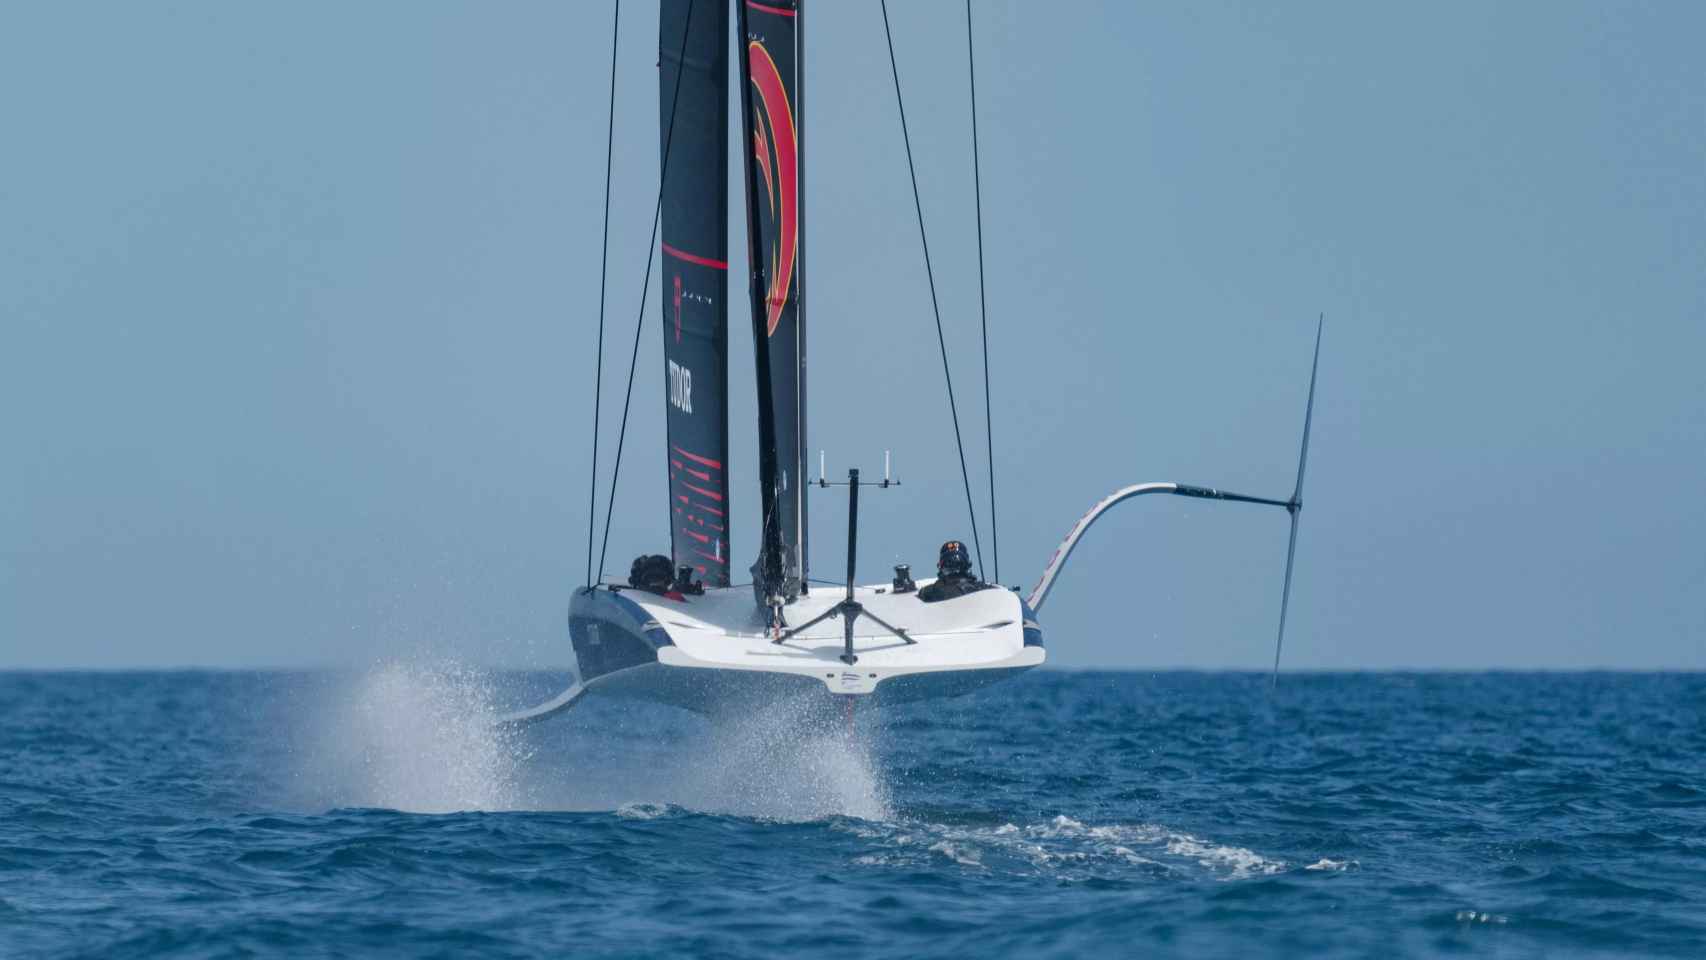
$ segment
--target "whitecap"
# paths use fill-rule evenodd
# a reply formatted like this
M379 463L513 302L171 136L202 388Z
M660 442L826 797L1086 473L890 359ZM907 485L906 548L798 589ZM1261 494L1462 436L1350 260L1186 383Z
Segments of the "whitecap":
M652 820L669 816L676 812L676 808L668 804L645 802L632 802L620 805L615 812L617 816L624 819L641 820Z
M1167 838L1166 849L1168 853L1193 858L1204 868L1228 870L1228 879L1241 879L1257 875L1272 875L1283 871L1286 865L1281 861L1268 859L1246 848L1207 842L1188 834L1172 834Z
M1154 824L1091 825L1061 814L1048 820L1023 826L1007 822L995 827L972 827L917 822L860 824L842 827L879 848L880 853L862 855L885 858L884 863L922 863L925 855L935 853L965 865L1046 875L1069 880L1139 868L1169 872L1182 868L1179 858L1221 880L1233 880L1282 872L1287 864L1241 847L1216 843Z
M963 866L982 867L981 856L974 846L964 846L946 841L942 841L931 845L928 849L932 852L938 853L950 860Z

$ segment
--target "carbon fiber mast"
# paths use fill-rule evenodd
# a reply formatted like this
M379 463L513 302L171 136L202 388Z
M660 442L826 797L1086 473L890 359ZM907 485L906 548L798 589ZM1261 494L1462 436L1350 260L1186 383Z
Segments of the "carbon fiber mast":
M799 304L801 154L798 117L799 65L799 0L747 0L737 3L741 58L742 116L751 300L758 393L761 499L764 523L760 554L753 568L756 599L778 619L781 607L803 593L803 556L805 516L804 481L803 325Z
M806 189L805 107L805 21L803 4L797 4L795 19L795 45L796 59L795 86L797 171L798 251L798 266L796 272L796 299L797 333L795 350L797 371L796 416L797 462L795 466L799 538L798 550L801 594L809 593L809 531L807 467L807 388L806 231L805 227Z

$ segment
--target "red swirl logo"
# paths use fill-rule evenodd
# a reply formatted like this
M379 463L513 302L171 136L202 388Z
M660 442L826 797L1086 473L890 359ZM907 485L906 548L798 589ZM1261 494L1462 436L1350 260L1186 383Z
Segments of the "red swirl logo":
M751 80L761 108L755 111L754 149L766 190L772 233L768 267L767 314L767 335L774 335L786 302L796 263L798 242L797 202L798 176L797 133L791 106L783 80L775 62L760 41L750 41L748 51Z

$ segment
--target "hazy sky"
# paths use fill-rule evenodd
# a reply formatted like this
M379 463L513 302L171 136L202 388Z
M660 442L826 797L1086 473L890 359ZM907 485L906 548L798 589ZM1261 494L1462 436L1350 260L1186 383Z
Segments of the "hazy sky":
M1706 4L1547 3L978 4L976 16L1002 580L1029 586L1069 525L1099 496L1131 481L1178 480L1284 497L1291 487L1315 314L1328 320L1287 667L1706 667L1706 142ZM14 3L0 32L0 439L0 666L267 665L354 662L414 649L521 667L567 662L564 607L583 575L611 6L607 3L208 3ZM876 3L809 5L807 135L811 449L826 448L832 473L892 456L905 485L862 503L863 576L879 579L897 557L926 569L941 539L969 534ZM1271 656L1287 519L1270 509L1151 497L1122 507L1084 541L1043 616L1052 664L1263 668ZM959 3L907 0L890 11L976 488L984 483L965 30ZM621 30L605 410L619 410L657 179L656 9L628 0ZM660 315L653 290L607 570L667 546ZM736 557L757 546L751 336L736 310L733 420ZM834 576L844 551L844 502L835 491L814 499L813 572Z

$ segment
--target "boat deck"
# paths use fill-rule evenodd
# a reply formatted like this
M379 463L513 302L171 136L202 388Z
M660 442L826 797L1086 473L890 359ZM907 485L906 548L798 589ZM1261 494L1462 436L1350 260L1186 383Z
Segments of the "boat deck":
M600 589L578 595L571 616L572 632L587 680L649 660L668 668L785 674L817 679L837 694L869 694L885 681L906 675L1021 669L1039 665L1044 658L1040 632L1017 594L995 587L936 603L924 603L916 593L894 594L884 585L855 588L855 598L870 614L906 632L916 642L908 644L865 615L855 619L853 664L844 663L844 623L837 615L777 644L762 620L749 587L718 589L677 600L633 589ZM788 624L803 624L841 603L846 590L821 587L784 608ZM592 647L611 644L603 634L612 625L630 636L643 634L645 650L607 664L616 670L601 670L603 652Z

